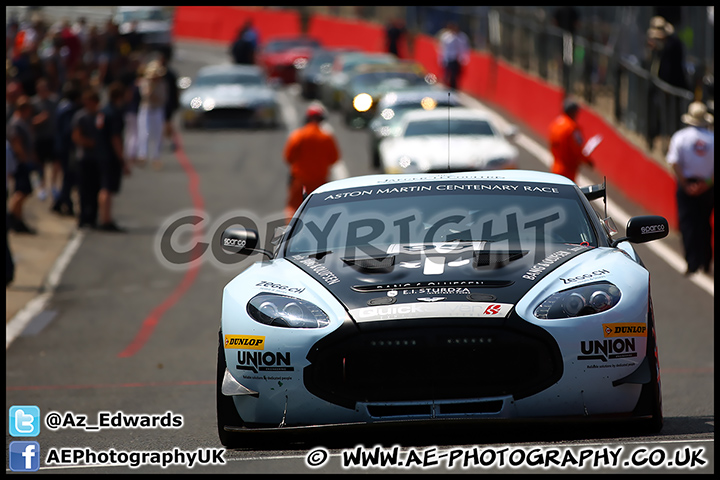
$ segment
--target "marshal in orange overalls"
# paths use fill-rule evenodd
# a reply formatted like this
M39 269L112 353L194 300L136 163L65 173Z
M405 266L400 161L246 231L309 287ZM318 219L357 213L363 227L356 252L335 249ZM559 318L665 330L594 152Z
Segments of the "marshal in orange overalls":
M290 181L288 202L286 209L286 217L289 218L301 204L303 200L303 191L309 193L327 182L329 172L332 165L339 159L340 153L333 135L321 129L318 121L309 121L306 125L294 131L289 137L284 150L285 161L290 165Z
M549 135L550 149L554 159L551 171L553 173L562 175L574 181L578 170L581 164L585 163L592 165L590 159L584 155L582 151L584 142L582 134L576 121L566 113L562 113L550 124Z

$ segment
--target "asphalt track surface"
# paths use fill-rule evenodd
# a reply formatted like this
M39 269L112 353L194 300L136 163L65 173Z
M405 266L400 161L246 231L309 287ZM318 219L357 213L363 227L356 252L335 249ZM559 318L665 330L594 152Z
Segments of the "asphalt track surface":
M184 269L171 269L159 258L157 244L161 227L183 212L204 211L204 219L183 238L210 241L215 224L235 212L250 212L258 218L278 216L285 202L287 169L282 160L282 149L289 130L299 125L306 102L299 96L297 87L282 87L284 125L275 130L245 130L179 131L181 143L175 154L166 149L163 170L136 170L125 182L116 203L117 221L130 230L125 235L91 231L78 237L51 297L43 304L46 315L37 315L6 343L6 406L29 405L39 407L43 419L48 412L59 412L66 426L53 431L42 423L38 437L18 439L7 434L7 448L14 440L37 441L41 449L41 473L351 473L540 472L714 473L714 294L712 277L694 280L683 277L677 260L681 245L675 232L657 248L639 244L637 248L651 274L662 381L665 426L660 434L644 436L615 424L556 427L553 423L531 426L400 429L388 431L332 431L310 435L306 441L258 438L258 448L223 451L219 464L187 466L131 466L59 461L52 465L45 464L47 452L73 448L95 451L194 452L203 449L223 449L217 437L215 414L215 368L221 296L223 286L248 264L224 268L207 258ZM329 117L343 154L338 176L370 174L367 132L346 128L336 112ZM79 416L87 416L88 425L98 424L99 412L182 417L180 428L85 429L77 425ZM401 467L344 467L342 461L357 445L391 447L397 445L401 454L421 459ZM192 75L203 65L227 62L224 46L182 42L178 47L174 66L180 75ZM619 451L619 465L565 462L564 466L537 467L518 460L531 450L580 457L585 450L599 456L606 450ZM521 168L547 171L545 143L520 129ZM609 186L612 214L646 214ZM472 449L495 449L496 461L481 466L473 465ZM578 184L602 183L595 172L585 171ZM460 453L471 459L468 468L462 468L459 458ZM315 469L309 465L319 458L325 461Z

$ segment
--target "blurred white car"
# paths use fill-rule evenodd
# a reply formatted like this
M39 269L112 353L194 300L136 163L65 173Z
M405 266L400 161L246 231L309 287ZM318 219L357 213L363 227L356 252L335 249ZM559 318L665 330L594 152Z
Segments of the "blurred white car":
M503 133L495 124L489 115L479 110L461 107L455 107L450 109L410 111L403 115L400 133L397 137L388 137L381 141L379 147L380 166L385 173L435 173L508 169L517 168L518 149L508 140L514 136L515 128Z

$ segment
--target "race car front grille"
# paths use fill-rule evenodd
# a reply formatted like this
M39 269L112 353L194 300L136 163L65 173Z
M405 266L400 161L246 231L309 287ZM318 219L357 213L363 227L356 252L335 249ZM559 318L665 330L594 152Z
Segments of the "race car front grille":
M311 363L304 371L304 383L310 392L333 403L353 408L356 402L389 402L461 399L472 399L511 395L520 398L539 392L559 379L562 372L562 365L557 344L541 329L522 331L500 327L426 327L424 328L378 330L358 333L333 340L328 338L316 344L316 348L308 357Z
M250 108L216 108L204 113L205 122L212 123L243 124L251 122L254 118L254 109Z

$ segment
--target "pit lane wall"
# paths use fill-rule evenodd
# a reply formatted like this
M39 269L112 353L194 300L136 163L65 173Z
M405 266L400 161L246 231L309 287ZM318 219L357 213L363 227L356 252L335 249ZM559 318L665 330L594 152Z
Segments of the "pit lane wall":
M651 213L665 216L672 228L677 228L677 214L675 198L675 181L670 172L625 139L611 125L591 110L582 108L578 119L586 138L599 133L604 139L593 154L596 170L614 184L630 199ZM549 124L561 110L563 95L562 90L539 80L486 53L473 52L460 84L461 90L506 112L542 138L547 138ZM246 20L252 20L262 40L278 36L293 36L301 33L301 20L297 11L252 7L226 7L178 6L175 12L174 35L177 39L214 41L229 46ZM367 51L385 51L385 32L383 26L364 21L343 19L316 14L309 19L307 33L327 46L351 46ZM438 64L437 42L435 38L425 35L417 35L409 52L404 44L400 53L403 58L412 58L442 79L441 70Z

